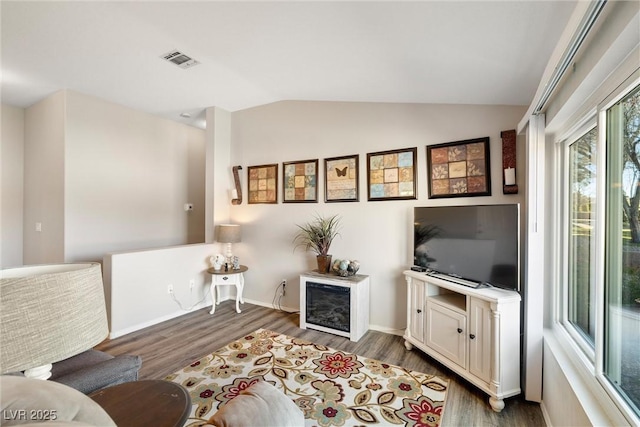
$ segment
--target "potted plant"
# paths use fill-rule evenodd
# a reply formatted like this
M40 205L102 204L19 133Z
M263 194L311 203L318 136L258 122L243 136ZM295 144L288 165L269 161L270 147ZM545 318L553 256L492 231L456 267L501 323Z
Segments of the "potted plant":
M296 248L302 246L307 250L311 250L317 254L318 271L322 273L328 273L330 268L332 256L328 253L331 245L335 237L339 235L339 225L340 219L338 215L334 215L329 217L324 217L316 214L315 219L303 225L296 224L299 230L294 239L294 243L296 243Z

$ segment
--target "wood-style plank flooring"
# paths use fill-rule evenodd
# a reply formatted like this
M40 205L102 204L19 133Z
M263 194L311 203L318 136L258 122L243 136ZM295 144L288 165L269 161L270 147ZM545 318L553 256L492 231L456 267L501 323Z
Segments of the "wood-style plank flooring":
M443 422L442 426L545 426L540 405L526 401L520 396L507 399L505 409L500 413L493 412L488 403L488 396L481 392L451 371L417 349L406 351L402 337L370 330L356 343L345 338L317 331L299 329L298 313L288 313L246 303L241 306L242 314L235 313L235 301L225 301L218 306L214 315L210 315L208 307L124 336L101 343L97 348L113 355L126 354L136 354L141 356L143 361L139 379L161 379L236 339L261 328L292 336L303 338L313 342L425 373L434 374L450 380Z

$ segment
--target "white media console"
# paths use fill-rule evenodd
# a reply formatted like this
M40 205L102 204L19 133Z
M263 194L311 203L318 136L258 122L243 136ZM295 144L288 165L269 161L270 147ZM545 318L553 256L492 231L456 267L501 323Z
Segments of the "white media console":
M407 284L407 327L404 336L406 349L410 350L415 346L452 370L488 394L491 407L497 413L504 408L504 398L520 394L520 296L517 292L496 288L472 288L436 277L430 276L422 272L404 271Z

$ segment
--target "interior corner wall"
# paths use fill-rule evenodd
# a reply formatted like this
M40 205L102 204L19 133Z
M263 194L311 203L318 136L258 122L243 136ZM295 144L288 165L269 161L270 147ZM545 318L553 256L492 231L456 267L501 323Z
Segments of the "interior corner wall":
M234 252L249 269L245 274L244 300L271 302L277 287L283 278L288 280L286 296L281 301L282 307L299 307L299 275L316 267L314 254L295 249L292 241L297 230L296 225L310 221L316 213L327 215L340 214L342 218L341 235L334 242L330 251L335 259L358 259L361 264L360 273L371 276L370 324L374 328L399 334L406 326L406 284L401 273L412 265L413 247L413 207L418 206L524 203L525 152L524 139L518 138L517 163L517 181L521 191L516 195L503 195L502 188L501 130L515 129L526 108L517 106L432 105L413 104L285 101L232 113L232 164L243 165L242 184L246 196L248 166L278 163L278 204L249 204L245 202L231 207L232 221L243 225L242 242L234 244ZM436 199L427 197L426 145L490 136L492 196ZM417 147L417 200L367 201L367 153ZM360 194L358 202L324 203L324 158L359 154L359 176ZM282 162L319 158L318 203L282 203Z
M1 122L0 157L1 163L0 170L1 174L0 179L1 186L0 193L1 197L0 204L0 268L17 267L23 265L23 209L24 195L23 186L24 180L23 176L24 166L24 109L3 104L0 108Z
M23 264L57 263L64 262L64 201L65 195L64 184L65 148L65 93L61 91L54 94L26 109L25 114L24 147L24 187ZM36 231L36 224L40 225L40 231Z
M206 172L206 197L205 242L211 243L215 241L215 225L231 221L230 213L231 202L230 191L232 187L231 150L231 113L217 107L208 107L206 111L206 161L207 165Z
M67 90L65 157L65 262L101 261L106 253L204 242L205 143L203 130L120 106L100 99ZM191 203L195 208L191 211L185 211L185 203Z

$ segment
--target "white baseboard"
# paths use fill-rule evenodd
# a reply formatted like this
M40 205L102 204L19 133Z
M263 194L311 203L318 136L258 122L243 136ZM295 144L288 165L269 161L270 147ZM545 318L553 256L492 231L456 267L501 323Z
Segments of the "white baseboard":
M543 400L543 401L540 402L540 409L541 409L544 420L547 427L553 427L549 414Z
M109 339L114 339L128 334L157 324L186 314L189 312L211 306L211 302L205 302L202 303L195 306L189 311L179 311L145 322L134 325L120 330L110 331ZM405 329L393 329L376 325L369 325L369 329L389 334L401 336L405 333ZM273 309L278 309L271 304L260 301L244 298L244 301L251 304ZM280 306L279 308L283 311L293 313L300 311L298 309L286 306ZM221 298L221 302L231 300L235 301L235 296L229 296ZM241 311L242 309L242 305L240 305Z
M211 306L211 302L206 302L206 301L195 306L189 311L177 311L167 315L134 325L129 327L114 331L110 331L108 338L111 339L117 338L128 334L163 322L186 314L193 311L201 309L206 307Z
M404 335L405 331L405 329L393 329L376 325L369 325L369 329L393 335L402 336Z
M244 298L244 301L248 303L256 305L273 309L278 309L275 307L271 304L260 301ZM291 313L294 313L300 311L296 308L295 308L284 306L280 306L279 308L283 311ZM235 300L235 296L231 297L229 297L224 300L226 300L230 299Z

